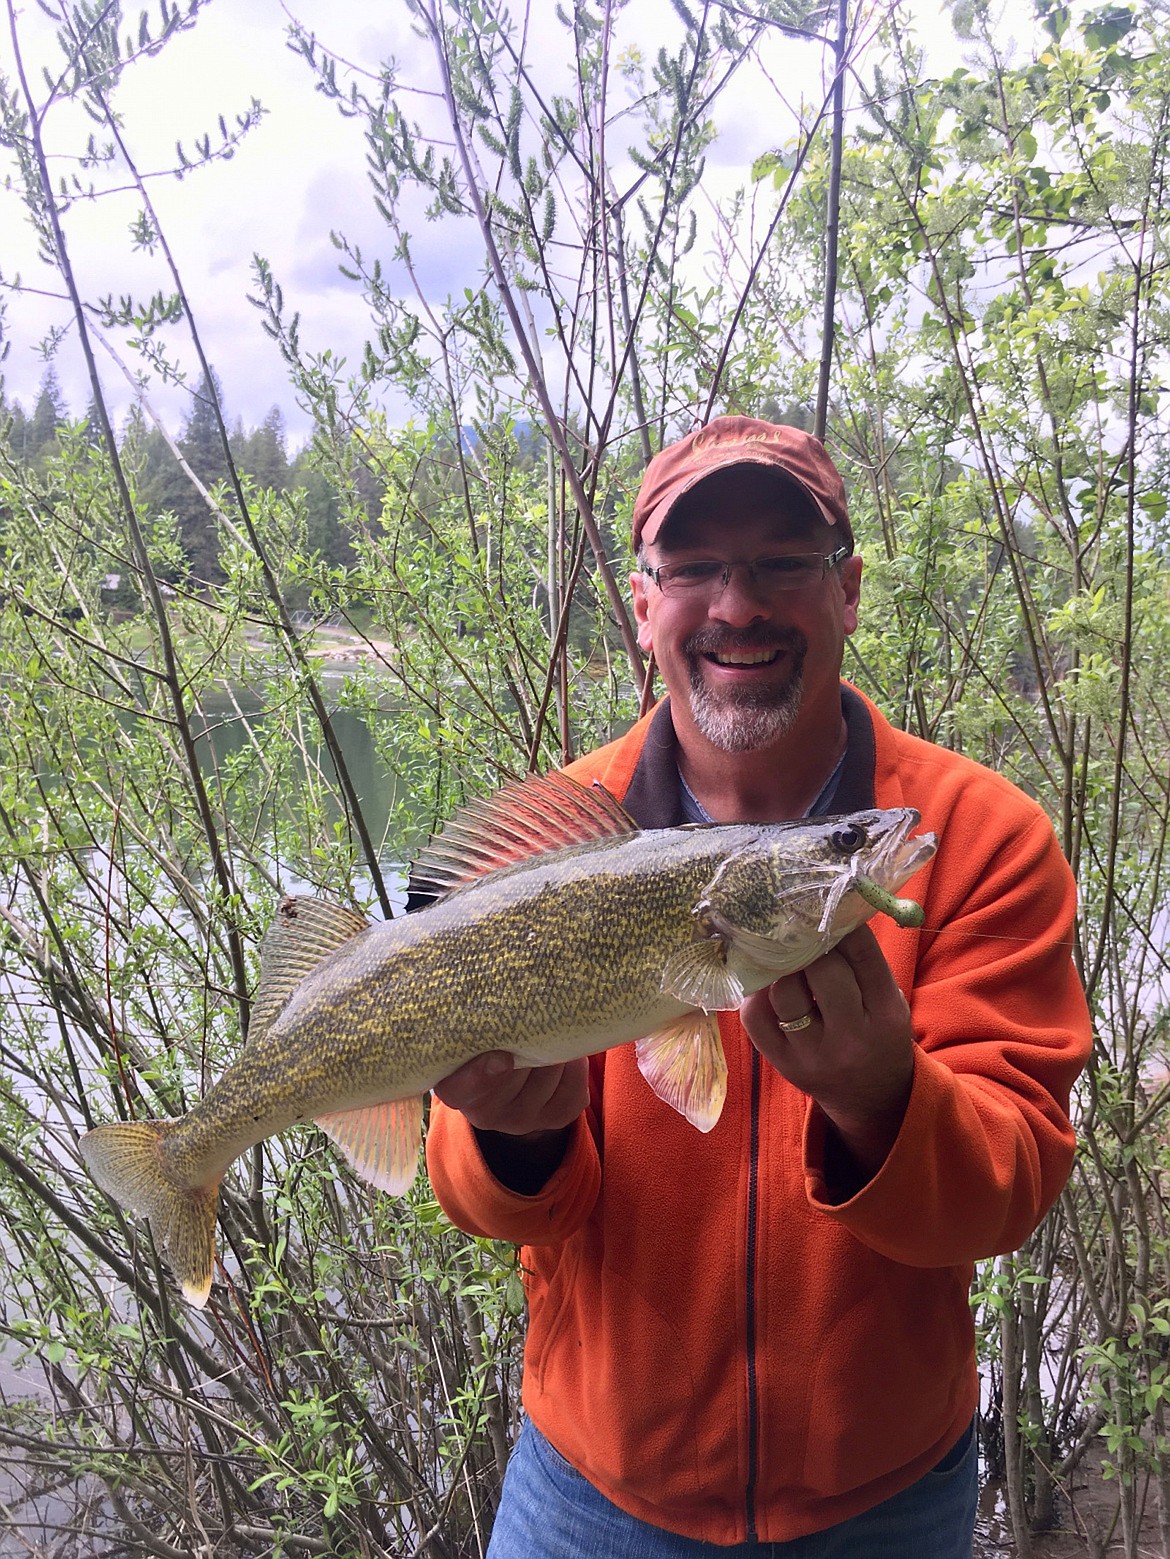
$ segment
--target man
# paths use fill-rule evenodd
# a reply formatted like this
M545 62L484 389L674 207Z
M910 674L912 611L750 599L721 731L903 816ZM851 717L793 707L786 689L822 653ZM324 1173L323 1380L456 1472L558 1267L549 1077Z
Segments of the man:
M429 1171L439 1200L460 1227L522 1244L531 1307L523 1392L528 1418L508 1471L490 1552L494 1559L669 1559L729 1552L870 1559L961 1559L973 1546L977 1382L968 1292L973 1260L1020 1245L1056 1198L1072 1163L1068 1091L1089 1050L1089 1015L1070 959L1075 889L1045 814L998 775L896 730L840 676L844 640L857 626L861 578L840 477L820 442L795 429L726 416L665 450L649 465L635 505L633 596L641 646L655 655L669 696L626 736L571 766L570 775L602 781L645 828L699 821L768 821L875 806L913 805L940 840L936 857L903 889L924 903L925 928L908 931L879 916L801 973L777 981L719 1020L729 1068L726 1108L707 1137L649 1094L627 1045L571 1065L524 1070L502 1055L477 1059L440 1086L428 1142Z

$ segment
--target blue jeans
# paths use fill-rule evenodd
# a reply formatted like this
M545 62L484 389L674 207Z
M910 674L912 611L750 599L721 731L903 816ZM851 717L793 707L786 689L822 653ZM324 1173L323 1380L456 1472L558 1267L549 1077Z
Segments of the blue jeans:
M738 1555L759 1559L908 1559L971 1559L977 1492L977 1446L973 1424L952 1452L913 1485L862 1514L826 1530L786 1542L741 1544L727 1547L681 1537L641 1521L617 1508L562 1458L529 1420L525 1422L509 1463L488 1551L488 1559L725 1559Z

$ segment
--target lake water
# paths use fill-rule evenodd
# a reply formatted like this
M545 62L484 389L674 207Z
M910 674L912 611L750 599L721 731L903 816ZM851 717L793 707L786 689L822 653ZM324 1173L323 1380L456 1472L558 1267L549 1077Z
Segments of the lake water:
M383 839L395 794L395 779L379 756L372 732L363 717L337 703L340 674L325 672L320 678L333 728L341 744L348 773L359 798L371 839ZM203 698L200 745L206 768L209 772L246 750L255 738L262 742L268 717L259 697L248 689ZM332 759L307 708L303 719L311 757L331 783L336 780ZM306 776L303 760L293 767L288 784L304 783Z

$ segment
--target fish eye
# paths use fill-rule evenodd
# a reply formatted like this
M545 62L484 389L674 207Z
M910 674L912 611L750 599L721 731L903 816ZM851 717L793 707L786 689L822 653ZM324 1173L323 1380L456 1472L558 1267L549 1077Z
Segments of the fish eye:
M835 830L831 836L831 843L835 849L844 854L853 854L867 842L867 836L865 830L857 824L851 824L846 827Z

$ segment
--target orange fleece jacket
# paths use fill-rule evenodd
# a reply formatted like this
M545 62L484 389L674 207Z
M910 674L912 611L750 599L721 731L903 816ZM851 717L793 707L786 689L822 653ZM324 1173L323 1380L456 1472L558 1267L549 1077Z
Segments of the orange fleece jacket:
M895 730L852 689L843 688L850 752L831 810L914 805L940 841L936 856L902 889L925 905L924 929L901 929L881 915L871 923L910 1006L917 1044L913 1092L899 1136L883 1168L852 1198L835 1206L825 1181L826 1122L813 1103L758 1058L734 1013L720 1018L730 1077L723 1117L706 1137L656 1098L638 1072L631 1044L591 1059L591 1108L577 1123L565 1161L537 1196L514 1194L491 1176L465 1118L435 1102L427 1144L428 1170L441 1205L462 1229L520 1243L530 1302L523 1391L525 1410L557 1449L617 1506L655 1525L705 1542L784 1541L843 1521L909 1485L944 1456L969 1424L978 1396L969 1290L973 1260L1019 1247L1058 1195L1072 1163L1068 1092L1089 1051L1089 1014L1070 958L1075 887L1045 813L1004 779L960 756ZM574 777L599 780L640 815L669 816L674 734L665 703L622 738L571 766Z

